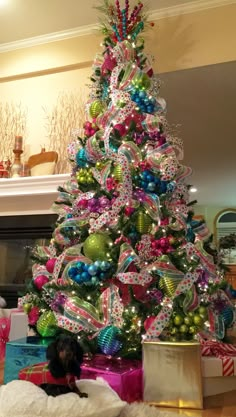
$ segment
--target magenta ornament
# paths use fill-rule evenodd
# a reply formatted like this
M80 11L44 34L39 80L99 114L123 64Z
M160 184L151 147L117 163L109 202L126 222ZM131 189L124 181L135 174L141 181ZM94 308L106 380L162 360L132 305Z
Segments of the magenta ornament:
M53 272L57 258L52 258L48 260L46 264L46 268L49 273L53 273Z
M44 285L49 282L49 278L45 275L39 275L34 278L33 277L33 282L35 286L38 290L41 290Z

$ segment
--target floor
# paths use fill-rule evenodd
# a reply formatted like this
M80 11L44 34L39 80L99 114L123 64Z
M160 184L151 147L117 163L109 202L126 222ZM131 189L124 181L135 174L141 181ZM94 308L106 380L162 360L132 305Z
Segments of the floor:
M204 410L185 410L167 409L170 411L177 412L180 416L195 417L236 417L236 391L231 391L231 392L210 397L206 398L204 406ZM4 362L0 360L0 386L3 382L4 366Z

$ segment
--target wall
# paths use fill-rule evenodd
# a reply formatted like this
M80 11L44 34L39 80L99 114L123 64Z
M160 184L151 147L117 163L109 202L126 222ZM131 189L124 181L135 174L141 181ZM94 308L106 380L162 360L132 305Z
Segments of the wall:
M226 208L228 207L212 206L205 206L197 205L194 207L194 211L196 215L203 215L206 221L208 227L211 232L214 233L214 220L216 216L220 211L228 209ZM230 207L228 208L233 208L235 209L236 207Z
M88 82L93 58L97 52L102 51L99 47L101 36L96 33L89 35L50 43L29 48L6 52L0 54L0 94L1 100L20 102L28 108L28 120L24 158L27 159L29 155L40 151L40 146L48 144L47 132L43 107L51 108L55 104L59 93L63 91L71 91L86 95L87 91L85 86ZM225 6L184 15L164 18L157 21L153 29L146 32L146 53L151 53L155 58L154 67L155 71L162 72L172 71L236 60L236 28L235 24L236 4Z

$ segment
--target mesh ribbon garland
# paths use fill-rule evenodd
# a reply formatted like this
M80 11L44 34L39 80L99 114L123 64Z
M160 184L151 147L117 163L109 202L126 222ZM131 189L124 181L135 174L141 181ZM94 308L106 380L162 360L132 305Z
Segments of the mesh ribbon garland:
M197 272L192 273L188 272L181 281L178 285L172 298L166 297L163 300L163 306L161 310L149 328L145 336L147 340L158 339L158 338L168 323L173 309L173 299L183 293L187 292L197 280L199 275Z

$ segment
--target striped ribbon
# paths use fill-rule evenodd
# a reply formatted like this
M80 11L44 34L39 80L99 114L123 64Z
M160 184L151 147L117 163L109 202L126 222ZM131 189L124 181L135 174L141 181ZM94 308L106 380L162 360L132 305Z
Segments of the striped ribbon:
M235 346L231 344L226 344L221 342L208 340L207 341L203 340L201 340L200 339L202 356L214 356L222 360L222 375L225 376L234 376L234 357L236 357L236 346Z

